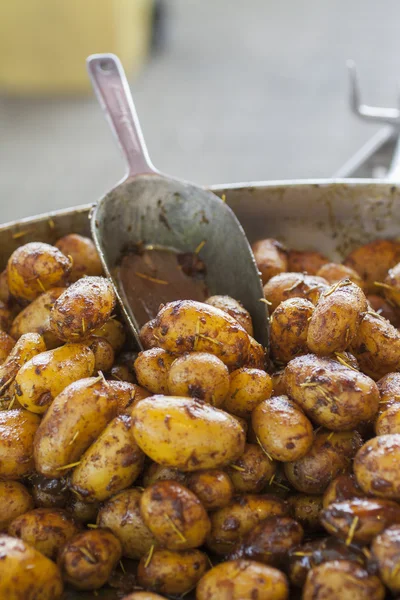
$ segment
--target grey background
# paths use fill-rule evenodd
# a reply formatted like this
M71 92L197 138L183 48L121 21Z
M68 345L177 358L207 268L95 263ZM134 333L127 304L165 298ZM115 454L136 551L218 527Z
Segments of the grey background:
M376 127L357 121L349 112L345 59L354 58L358 64L364 96L368 102L395 106L400 62L400 3L395 0L199 0L168 0L167 45L160 55L151 58L132 84L135 100L153 163L162 171L203 184L241 181L330 176L376 131ZM0 97L0 222L45 211L94 201L124 175L124 163L94 98L35 100Z

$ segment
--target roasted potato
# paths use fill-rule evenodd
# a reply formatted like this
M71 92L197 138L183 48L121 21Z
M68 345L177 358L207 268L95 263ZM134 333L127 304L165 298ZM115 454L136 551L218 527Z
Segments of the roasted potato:
M226 470L233 484L235 491L239 493L251 492L254 493L259 492L264 488L266 484L274 475L276 471L276 463L268 457L258 444L246 444L244 451L240 458L226 467Z
M187 486L199 499L207 511L223 507L228 505L232 499L234 491L234 487L231 479L228 474L223 471L215 469L208 469L210 470L198 471L190 474L187 479Z
M263 346L254 339L253 337L249 336L249 341L250 343L248 355L246 362L244 366L250 368L260 369L263 370L270 366L270 361Z
M129 368L125 365L120 364L116 362L111 368L109 376L112 380L121 381L129 383L136 383L136 378L131 372Z
M316 275L323 265L329 262L327 257L315 251L307 251L289 250L288 255L288 264L287 271L292 272L297 272L306 273L310 275Z
M366 289L371 293L377 293L377 287L374 282L383 282L386 276L388 271L398 263L400 259L400 242L389 240L375 240L369 243L359 247L352 251L343 262L347 266L355 270L364 280Z
M32 486L31 491L37 508L64 508L68 502L70 505L69 482L66 478L57 479L45 477L39 474L36 474L30 477L30 482Z
M95 336L92 336L86 340L85 339L85 343L90 349L94 355L94 372L107 372L111 370L114 364L115 354L113 348L109 342L104 338L99 337Z
M168 378L172 363L176 360L176 357L170 354L166 351L160 348L153 348L139 353L134 363L135 373L139 384L154 394L168 394ZM182 393L177 395L190 395Z
M400 592L400 525L393 525L385 530L373 540L371 548L373 559L377 562L380 576L384 584L395 594Z
M143 485L147 487L159 481L172 480L186 485L187 474L174 468L157 464L158 463L151 463L146 469L143 475ZM194 473L196 474L200 472Z
M55 245L63 254L71 259L71 270L68 278L72 283L84 276L100 276L104 273L101 262L93 241L89 238L73 233L58 239Z
M400 312L397 308L390 305L383 297L374 294L370 294L366 297L372 310L389 321L394 327L399 328L400 326Z
M45 351L46 347L42 336L35 333L29 333L24 335L18 340L6 359L0 366L0 396L6 392L14 380L20 368L34 356Z
M316 275L325 279L329 284L333 284L342 280L347 279L351 281L362 289L364 286L364 282L360 275L356 271L350 267L339 263L328 262L321 266Z
M339 475L333 480L331 482L325 491L323 498L323 508L328 508L330 504L352 499L355 498L362 498L366 496L357 483L353 474L342 474L344 475Z
M34 468L33 453L33 444L35 434L39 426L40 420L38 416L30 412L19 409L12 409L14 410L0 411L0 480L10 480L19 479L27 476L31 474Z
M261 275L262 280L264 284L271 279L271 277L288 270L287 250L281 243L274 239L270 238L256 241L252 244L252 248L257 265Z
M69 512L76 522L83 524L92 524L96 522L96 521L100 506L99 503L87 503L83 501L77 496L72 494L72 497L68 504L67 508Z
M140 502L142 494L141 490L137 488L133 488L125 490L114 496L103 504L99 511L97 518L97 524L99 527L111 530L121 543L122 547L122 555L128 558L139 560L142 556L147 556L151 548L158 545L157 541L144 522L140 510Z
M174 596L184 594L193 589L204 574L209 568L209 564L207 556L202 552L194 549L190 550L176 551L164 549L155 549L149 557L143 557L138 565L137 578L138 582L143 588L152 590Z
M384 412L394 404L400 404L400 373L389 373L377 381L377 386L380 393L380 398L378 415Z
M5 332L0 330L0 365L4 364L11 352L15 345L15 339L13 338Z
M147 397L151 396L151 393L143 388L141 386L124 381L107 380L108 389L115 399L118 407L118 414L130 416L133 408L138 402Z
M124 344L126 339L126 335L124 327L121 322L114 318L110 318L100 327L92 331L92 335L100 337L106 339L110 343L114 350L116 354L120 351Z
M140 510L144 521L161 546L173 550L184 550L198 547L202 545L210 531L211 525L205 509L194 493L180 483L173 481L160 481L145 489L140 499Z
M63 593L63 584L59 569L52 561L23 541L6 535L0 535L0 598L7 600L59 600Z
M122 551L121 545L119 541L110 531L98 528L98 529L86 531L77 535L68 541L61 550L57 561L64 580L74 588L80 590L91 590L98 589L104 585L108 580L113 570L121 557Z
M400 500L400 434L392 434L390 435L382 435L369 440L360 448L355 457L353 467L356 478L358 484L366 494L371 494L375 496Z
M273 312L282 301L296 297L306 299L310 301L315 305L323 292L328 289L328 282L320 277L298 273L282 273L271 278L264 287L264 295L269 304L270 312Z
M10 523L16 518L34 508L34 502L32 497L27 488L21 483L17 481L0 481L0 532L6 531Z
M318 531L322 528L320 521L320 513L323 507L323 500L322 496L299 494L295 494L288 499L288 503L290 507L293 518L302 525L302 526L307 533Z
M151 459L160 464L177 468L186 471L191 471L224 466L237 459L244 452L245 436L243 429L235 418L224 412L206 403L190 398L168 397L159 395L143 399L132 409L133 423L133 434L138 445Z
M48 349L54 348L62 344L62 343L54 334L50 329L50 312L57 298L67 289L63 287L56 287L40 295L21 311L13 320L10 332L15 339L19 339L22 335L30 333L38 333L42 335Z
M310 301L300 298L291 298L282 302L273 312L270 319L270 344L271 354L276 364L285 364L297 356L308 353L307 339L309 324L314 311L314 306Z
M396 434L400 434L400 404L396 403L380 414L374 424L375 430L376 435Z
M254 334L252 320L250 314L239 301L227 296L216 295L208 298L205 303L215 307L227 313L237 321L251 337Z
M297 460L308 454L314 440L312 424L295 402L286 396L274 396L257 405L252 414L252 426L259 443L266 453L273 459L284 462Z
M223 405L223 409L236 416L247 418L250 416L254 408L261 402L271 396L272 390L272 379L265 371L245 367L234 371L230 375L229 393Z

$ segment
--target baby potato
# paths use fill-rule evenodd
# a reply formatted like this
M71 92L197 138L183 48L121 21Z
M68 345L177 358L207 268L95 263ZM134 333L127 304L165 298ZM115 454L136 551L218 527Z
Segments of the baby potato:
M287 600L289 596L288 582L285 575L277 569L254 561L240 559L224 562L214 567L204 575L197 586L196 595L196 600L240 600L256 598L260 600Z
M157 546L157 541L144 522L140 512L140 503L142 491L137 488L133 488L123 491L117 494L103 504L99 511L97 518L97 523L98 527L111 530L114 535L118 538L122 546L122 555L128 558L140 560L143 556L147 556L152 547Z
M0 365L4 364L4 363L10 354L16 343L14 338L13 338L5 332L0 330Z
M112 285L105 277L85 277L72 284L55 302L50 313L50 327L56 337L64 341L75 342L82 340L94 331L104 325L110 317L115 307L116 297Z
M323 498L323 508L328 508L330 504L352 499L355 498L361 498L365 496L364 493L358 485L353 474L342 474L344 475L339 475L333 480L331 482L325 491Z
M64 284L71 270L71 261L61 252L55 247L45 243L39 242L31 242L19 247L13 252L8 261L7 268L7 280L9 289L12 296L18 301L22 303L30 302L47 290Z
M19 339L23 334L32 333L38 333L42 335L45 341L47 349L50 349L58 346L62 343L53 333L50 329L50 312L56 300L67 289L63 287L56 287L40 295L21 311L13 320L10 332L15 339Z
M95 523L96 521L100 506L99 503L87 503L81 500L78 496L74 495L69 503L67 507L68 511L77 523L84 524Z
M266 453L274 459L284 462L297 460L307 455L314 441L313 430L311 423L294 401L285 396L275 396L261 402L252 412L252 426L259 443Z
M233 371L230 375L230 382L228 395L223 405L223 409L230 413L240 417L247 418L250 416L254 408L261 402L269 398L272 392L272 379L265 371L245 367Z
M268 481L273 477L276 471L276 463L268 457L258 444L246 444L244 452L240 458L226 467L226 470L232 482L236 492L260 492Z
M147 390L138 385L124 381L118 381L108 380L107 382L110 393L112 394L116 401L118 414L130 416L135 405L143 399L151 396L151 393Z
M377 576L368 574L366 570L353 561L340 560L333 560L314 567L310 571L307 577L302 596L303 600L335 600L339 598L343 600L383 600L385 596L385 590L383 585Z
M6 391L14 380L20 368L34 356L45 351L46 347L42 336L35 333L29 333L22 336L16 343L4 362L0 366L0 396Z
M378 411L379 401L379 391L374 381L369 377L335 360L324 358L309 354L294 359L288 364L285 370L285 382L288 395L302 408L310 419L314 422L335 431L350 430L363 421L372 421Z
M17 399L22 406L32 412L40 414L45 412L55 397L59 394L71 383L82 378L90 377L94 371L95 361L94 354L85 344L71 343L36 355L19 369L15 379Z
M254 337L249 336L249 341L250 343L248 356L246 362L244 366L249 368L253 368L263 370L266 368L266 364L269 360L266 354L264 347L253 338Z
M289 250L288 255L288 266L287 271L292 272L297 272L306 273L310 275L316 275L323 265L329 262L327 257L315 251L305 251Z
M377 295L370 294L366 297L369 304L373 311L377 313L381 316L389 321L394 327L399 328L400 326L400 312L397 308L392 306L387 302L382 297Z
M307 533L321 530L320 513L323 507L323 503L322 496L316 496L300 494L297 494L289 497L288 502L291 509L292 515L295 520L300 523Z
M361 437L357 431L341 432L331 432L322 430L315 434L313 445L307 455L296 461L285 463L284 468L285 474L291 485L297 490L306 494L323 494L330 482L340 473L348 473L351 468L351 461L362 443Z
M374 424L376 435L379 436L387 434L400 434L400 404L396 403L380 414Z
M221 407L229 391L230 384L229 371L225 364L218 358L212 354L200 352L192 352L176 359L170 367L167 376L167 388L171 395L194 397L209 403L217 407ZM146 352L152 352L155 350L150 350Z
M400 373L389 373L377 381L377 386L380 393L380 399L378 415L384 412L393 405L400 404Z
M52 560L56 560L59 549L70 539L80 531L76 523L66 511L58 509L37 508L15 518L10 524L8 530L9 535L19 538Z
M223 295L216 295L208 298L205 303L215 307L227 313L237 321L251 337L254 334L252 320L250 314L239 301L229 296Z
M393 525L385 530L373 540L371 547L373 558L378 564L379 574L384 584L390 589L393 594L400 592L400 525Z
M244 452L245 434L243 429L236 419L223 411L196 399L163 396L157 395L142 400L132 409L133 425L133 434L138 445L151 459L159 464L177 468L186 471L199 470L224 466L235 460Z
M143 475L143 485L147 487L159 481L172 480L186 485L187 474L177 469L166 466L160 465L156 463L151 463L145 471Z
M373 438L368 441L360 448L355 457L353 467L356 478L358 484L366 494L371 494L375 496L400 500L400 434L392 434L388 435L383 435Z
M308 353L307 339L309 324L311 318L314 311L314 306L310 301L300 298L291 298L280 303L271 316L270 323L270 341L271 355L276 363L285 364L297 356Z
M61 550L58 559L58 565L61 571L64 581L68 583L74 588L80 590L93 590L98 589L104 585L108 580L113 570L121 557L121 545L119 541L110 531L98 528L98 529L86 531L77 535L68 541Z
M63 478L75 462L79 461L84 452L105 428L108 423L117 415L117 403L106 382L101 378L87 378L72 383L59 394L50 406L43 418L35 437L34 448L34 455L36 470L43 475L50 478Z
M181 300L168 303L160 310L152 325L152 336L157 338L157 345L172 353L178 355L194 351L211 353L217 356L230 368L239 368L245 363L248 357L250 344L249 336L236 320L226 313L210 305L190 300Z
M116 363L112 366L109 377L113 380L121 381L129 383L136 383L136 378L131 372L129 368L125 365L120 364Z
M263 284L264 284L274 276L288 270L287 250L281 243L274 239L269 238L256 241L252 245L253 252L258 268L260 272Z
M320 519L322 524L328 533L345 540L349 544L353 541L357 543L368 544L372 541L374 537L380 533L390 525L400 523L400 506L394 501L382 499L362 498L354 498L346 501L332 503L327 508L322 511Z
M32 496L24 485L17 481L0 481L0 532L7 530L9 524L16 518L30 510L33 509L34 503Z
M365 287L364 286L364 282L360 275L356 271L350 267L339 263L330 262L323 265L321 267L316 274L316 275L325 279L329 284L333 284L342 280L347 279L349 280L361 288Z
M104 338L96 337L97 336L92 336L84 341L93 353L95 362L94 368L94 372L106 372L110 371L113 365L115 356L114 351L110 343Z
M273 566L281 566L284 562L290 549L298 545L302 542L304 532L300 524L290 517L273 516L264 520L253 528L240 542L229 557L232 559L249 559Z
M103 270L100 258L93 242L90 238L73 233L58 239L55 245L65 256L70 257L72 263L68 281L74 282L84 276L102 276Z
M264 286L264 294L265 298L270 304L270 311L274 311L281 302L290 298L299 297L310 301L315 305L323 292L328 289L328 282L320 277L299 273L282 273L271 278Z
M21 540L5 535L0 535L0 598L7 600L59 600L63 594L63 585L60 571L56 565L42 554Z
M177 358L161 348L153 348L139 353L134 363L134 368L138 383L143 387L147 389L154 394L168 394L168 376L172 364ZM177 395L186 395L185 393Z
M367 307L367 299L359 286L353 283L348 278L335 284L322 294L310 319L307 336L307 344L311 352L320 355L327 355L337 352L341 352L347 349L355 337Z
M39 426L40 420L38 416L30 412L19 409L12 409L14 410L0 411L0 480L8 480L18 479L30 475L34 467L33 455L33 445L35 433Z
M30 481L32 485L32 493L36 507L43 508L64 508L69 500L69 482L66 478L58 479L50 479L36 473L35 475L30 477Z
M400 243L394 240L378 239L357 248L351 252L343 262L347 266L355 270L364 280L366 289L372 293L376 293L377 288L374 282L383 282L386 276L388 271L398 263L400 259Z
M134 440L131 428L131 418L127 416L117 416L109 423L99 436L83 455L80 462L73 471L71 479L71 486L86 502L99 501L104 501L120 491L132 485L142 470L145 456Z
M124 344L126 339L125 329L122 323L116 319L110 318L100 327L91 332L92 335L106 339L111 345L113 349L116 354L120 351Z
M231 479L228 474L223 471L215 469L208 469L210 470L198 471L190 474L187 479L187 486L199 499L207 511L227 506L232 499L234 491L234 487Z
M224 555L232 551L235 545L251 530L259 523L269 517L278 516L286 516L289 512L289 508L286 502L273 495L265 495L247 494L234 497L230 504L213 512L209 515L211 523L211 531L207 539L207 545L213 553L220 555Z
M277 463L277 469L274 475L265 487L263 491L264 494L271 494L285 500L294 492L289 483L284 473L283 468L283 463Z
M138 584L146 589L152 590L170 595L179 595L184 594L193 589L204 574L209 568L209 564L207 556L202 552L198 550L191 550L175 551L164 549L157 549L152 553L150 561L145 557L142 558L138 566L137 577Z
M194 548L201 546L210 531L211 525L205 509L197 497L186 487L176 481L159 481L144 490L140 502L140 510L144 521L161 546L173 550L182 550Z

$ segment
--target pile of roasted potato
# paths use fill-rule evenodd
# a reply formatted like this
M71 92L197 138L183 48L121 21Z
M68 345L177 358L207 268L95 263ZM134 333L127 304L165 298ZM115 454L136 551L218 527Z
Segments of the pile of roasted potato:
M253 250L262 278L271 321L269 354L254 338L251 316L238 301L215 295L203 303L182 299L161 307L156 317L141 329L144 352L134 352L119 316L113 288L105 277L92 240L71 233L51 245L39 242L24 244L12 254L0 279L0 600L58 600L68 589L96 591L105 586L126 600L194 597L198 600L379 600L400 594L400 269L400 241L379 240L356 249L339 265L318 253L289 250L272 238L255 242Z

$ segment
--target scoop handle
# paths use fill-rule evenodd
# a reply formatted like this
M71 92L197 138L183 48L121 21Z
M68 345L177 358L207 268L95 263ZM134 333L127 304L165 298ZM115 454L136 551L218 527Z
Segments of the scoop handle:
M112 54L93 54L87 58L87 69L95 92L99 102L112 128L126 159L129 171L127 177L135 176L141 174L158 172L152 164L149 157L134 104L124 70L118 57Z

